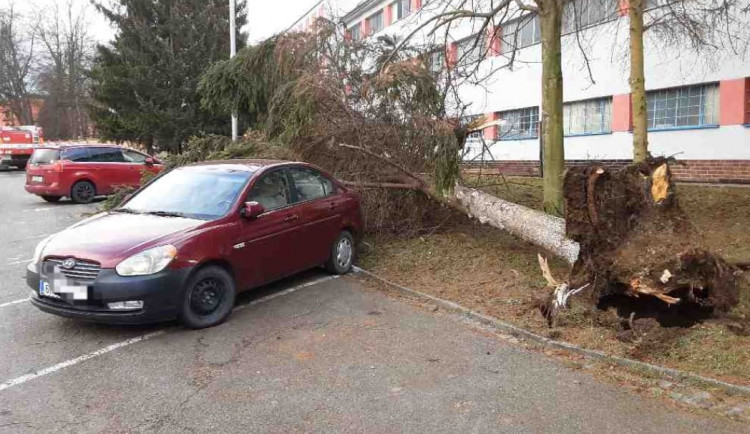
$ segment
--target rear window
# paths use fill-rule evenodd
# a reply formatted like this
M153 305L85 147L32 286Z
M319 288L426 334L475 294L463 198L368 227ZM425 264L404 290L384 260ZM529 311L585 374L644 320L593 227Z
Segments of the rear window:
M36 149L33 153L30 160L30 164L49 164L59 160L60 158L60 153L59 149Z

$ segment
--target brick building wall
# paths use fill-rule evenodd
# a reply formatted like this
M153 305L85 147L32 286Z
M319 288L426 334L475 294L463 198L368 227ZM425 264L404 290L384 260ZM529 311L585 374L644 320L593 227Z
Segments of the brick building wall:
M677 164L670 166L675 180L685 182L730 183L750 184L750 160L686 160L681 162L687 166ZM496 161L486 163L482 173L491 174L501 174L505 176L523 176L540 177L539 161ZM585 165L595 163L610 167L619 168L630 163L630 160L567 160L566 167ZM479 164L468 164L464 166L471 172L478 172Z

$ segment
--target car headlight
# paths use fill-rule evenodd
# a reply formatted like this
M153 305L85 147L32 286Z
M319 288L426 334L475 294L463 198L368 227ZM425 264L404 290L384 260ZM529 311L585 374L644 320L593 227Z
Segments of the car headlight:
M136 254L126 259L116 266L116 272L121 276L138 276L155 274L163 270L177 255L177 249L171 245L165 245L146 250Z
M49 242L53 237L55 235L51 235L40 242L36 245L34 253L32 263L34 265L38 264L42 258L44 249Z

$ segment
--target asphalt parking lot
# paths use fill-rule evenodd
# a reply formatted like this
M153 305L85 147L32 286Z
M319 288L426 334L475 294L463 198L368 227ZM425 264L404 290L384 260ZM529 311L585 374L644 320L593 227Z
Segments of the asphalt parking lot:
M563 366L558 361L523 349L445 315L429 313L365 287L354 277L333 278L315 270L242 296L228 322L212 329L192 331L171 323L145 327L116 327L83 323L44 314L29 304L24 274L35 245L46 235L62 229L96 210L96 205L49 204L23 191L24 172L0 172L0 411L0 433L9 432L457 432L744 432L747 427L727 420L702 417L646 399Z

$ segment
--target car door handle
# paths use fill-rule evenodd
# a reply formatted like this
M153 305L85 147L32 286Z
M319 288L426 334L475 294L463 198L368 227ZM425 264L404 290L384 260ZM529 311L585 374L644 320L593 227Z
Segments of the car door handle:
M285 223L286 222L289 222L294 221L300 218L299 217L298 215L291 215L284 218Z
M332 201L329 205L330 209L335 209L337 206L337 204L333 202Z

